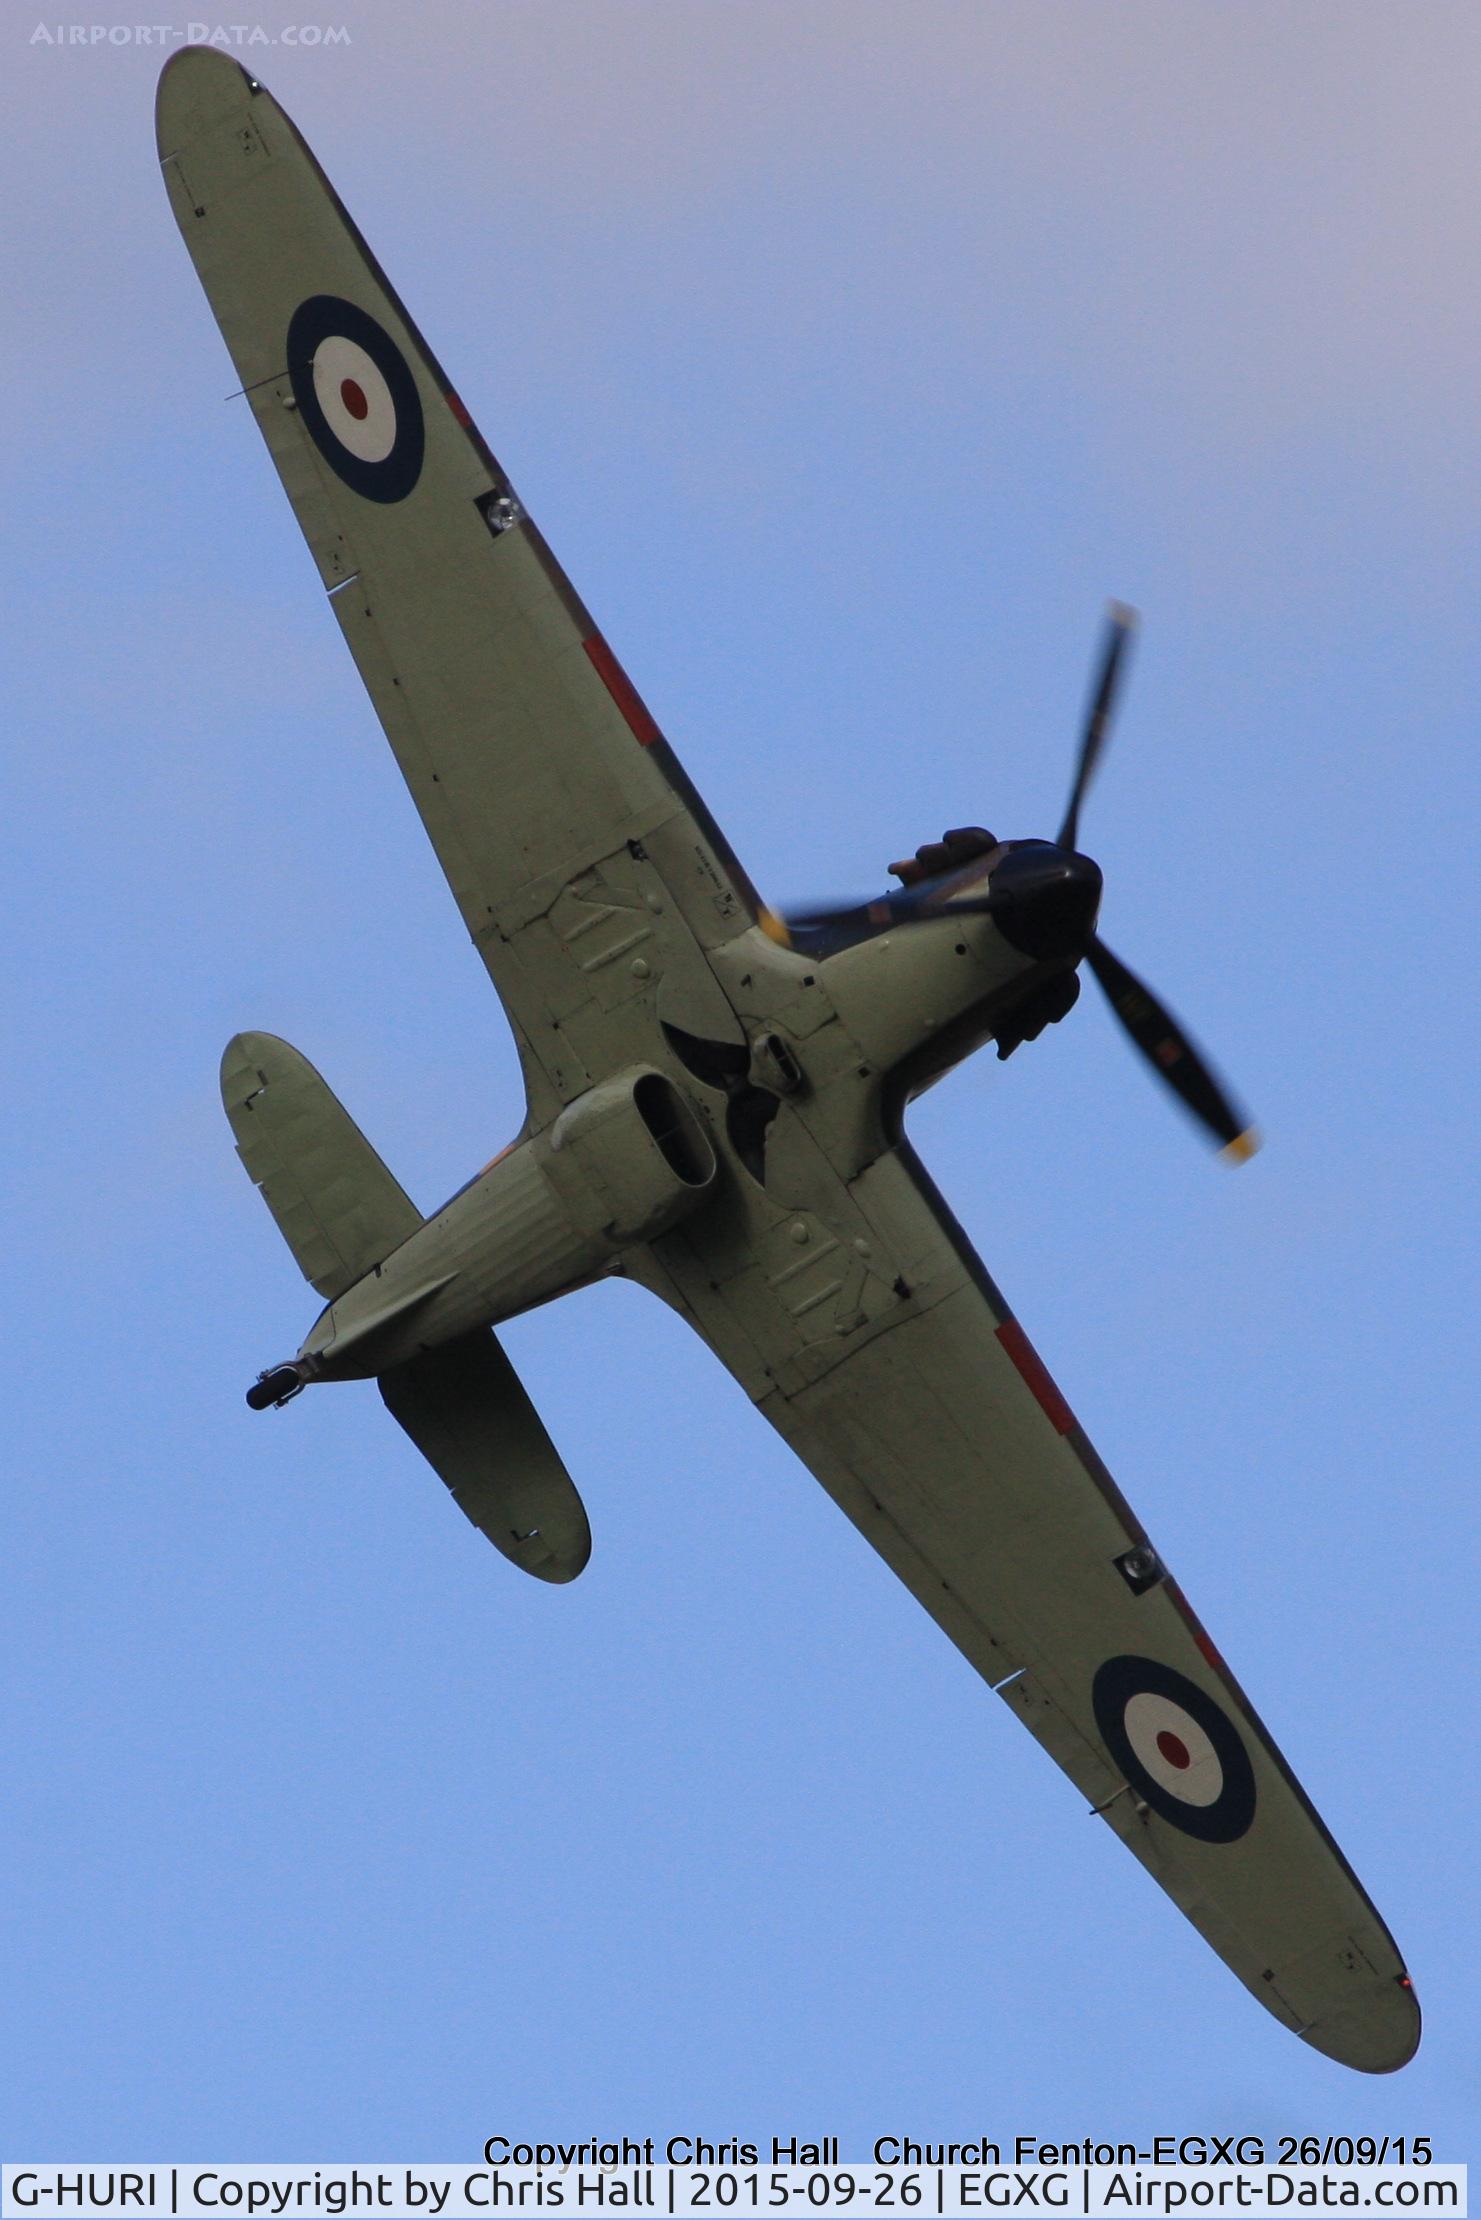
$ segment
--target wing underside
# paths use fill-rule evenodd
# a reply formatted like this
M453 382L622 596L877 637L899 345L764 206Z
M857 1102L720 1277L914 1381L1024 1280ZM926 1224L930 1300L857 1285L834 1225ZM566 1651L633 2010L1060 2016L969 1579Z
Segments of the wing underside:
M330 601L471 934L512 1020L537 1108L569 1098L631 1053L632 1017L660 975L699 1012L714 1002L701 952L750 925L759 907L754 891L620 664L558 564L293 125L268 92L224 54L187 48L161 76L156 127L172 207ZM664 899L650 901L632 883L636 861L663 880Z
M1259 2000L1288 2027L1342 2063L1381 2073L1405 2064L1419 2040L1419 2009L1392 1938L1028 1341L910 1151L901 1145L819 1211L870 1256L872 1277L897 1270L893 1303L858 1306L849 1293L806 1314L819 1325L804 1362L786 1362L780 1319L772 1347L758 1280L744 1260L758 1246L754 1227L738 1236L733 1277L712 1246L701 1264L681 1232L656 1245L654 1286L686 1313L815 1476L980 1673Z

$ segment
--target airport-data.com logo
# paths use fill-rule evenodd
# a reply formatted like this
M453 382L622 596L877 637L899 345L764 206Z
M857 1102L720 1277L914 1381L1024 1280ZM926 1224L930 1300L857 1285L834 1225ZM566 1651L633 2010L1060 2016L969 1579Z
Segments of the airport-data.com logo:
M37 23L28 40L32 47L68 48L203 45L232 50L271 47L336 47L350 44L350 33L345 25L290 24L272 31L259 24L190 22L183 26L164 24Z

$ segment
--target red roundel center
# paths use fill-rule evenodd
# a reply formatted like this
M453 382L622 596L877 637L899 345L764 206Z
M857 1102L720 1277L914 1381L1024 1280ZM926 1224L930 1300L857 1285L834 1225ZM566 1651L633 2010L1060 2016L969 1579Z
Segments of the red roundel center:
M1168 1764L1179 1770L1186 1769L1191 1763L1190 1753L1185 1743L1172 1731L1164 1728L1156 1734L1156 1745L1160 1754Z
M369 414L369 403L362 388L354 379L346 377L340 383L340 398L348 414L357 421L363 421Z

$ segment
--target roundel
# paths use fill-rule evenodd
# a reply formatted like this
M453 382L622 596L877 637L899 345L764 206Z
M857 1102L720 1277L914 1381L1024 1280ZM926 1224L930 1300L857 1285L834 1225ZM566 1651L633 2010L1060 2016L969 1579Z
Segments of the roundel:
M418 481L425 443L423 415L414 378L401 351L374 318L347 301L319 294L302 301L290 321L287 337L287 366L294 397L304 423L319 450L340 478L363 497L387 503L403 499Z
M1156 1813L1185 1832L1211 1842L1232 1842L1247 1832L1255 1812L1255 1781L1249 1758L1235 1726L1210 1696L1173 1668L1143 1657L1123 1655L1104 1662L1095 1677L1091 1696L1097 1724L1111 1754L1131 1787Z

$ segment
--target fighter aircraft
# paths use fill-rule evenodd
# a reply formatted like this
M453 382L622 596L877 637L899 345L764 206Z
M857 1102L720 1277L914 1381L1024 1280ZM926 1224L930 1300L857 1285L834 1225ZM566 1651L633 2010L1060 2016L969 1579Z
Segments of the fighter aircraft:
M583 1503L493 1332L498 1323L607 1273L626 1274L677 1309L986 1681L1272 2015L1323 2053L1370 2073L1402 2067L1419 2042L1419 2007L1392 1938L908 1144L901 1121L909 1098L988 1039L1002 1057L1068 1012L1085 962L1136 1046L1226 1150L1249 1152L1248 1124L1183 1031L1094 933L1102 876L1077 846L1080 808L1104 741L1132 619L1113 611L1065 818L1053 842L958 828L893 868L901 887L871 902L783 923L762 901L291 122L264 87L225 54L191 47L171 58L158 88L158 145L172 207L328 597L516 1040L529 1104L519 1137L425 1220L304 1057L271 1035L240 1034L224 1053L222 1092L241 1158L324 1308L294 1357L263 1372L247 1395L254 1409L285 1403L311 1383L368 1378L469 1518L511 1562L549 1582L574 1578L591 1548Z

